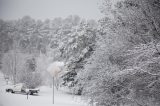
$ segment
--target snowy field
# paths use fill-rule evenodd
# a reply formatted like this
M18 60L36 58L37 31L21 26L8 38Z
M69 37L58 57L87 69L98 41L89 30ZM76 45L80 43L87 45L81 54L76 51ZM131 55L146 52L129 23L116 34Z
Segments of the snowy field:
M55 94L54 105L53 102L52 88L46 86L40 87L40 91L38 95L29 95L28 97L28 101L27 99L27 95L20 94L16 94L8 93L5 92L6 84L3 78L3 76L4 75L0 74L0 106L88 106L82 102L79 96L74 96L68 93L63 92L61 91L57 91L56 89L54 90Z

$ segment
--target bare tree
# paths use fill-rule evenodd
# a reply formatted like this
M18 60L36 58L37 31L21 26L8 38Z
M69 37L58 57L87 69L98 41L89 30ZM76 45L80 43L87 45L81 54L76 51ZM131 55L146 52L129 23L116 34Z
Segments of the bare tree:
M13 80L14 84L17 82L17 79L19 72L23 70L25 65L25 61L28 56L29 55L24 54L19 51L13 50L11 50L6 53L4 55L2 59L2 72L6 75L11 77L11 80Z

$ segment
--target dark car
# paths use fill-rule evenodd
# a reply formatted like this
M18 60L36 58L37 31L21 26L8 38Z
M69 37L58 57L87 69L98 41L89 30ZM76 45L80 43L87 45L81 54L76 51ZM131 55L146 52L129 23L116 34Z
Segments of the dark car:
M15 85L14 85L6 88L6 92L17 93L22 93L31 95L36 94L38 94L39 90L40 89L29 89L24 85L26 84L20 83Z

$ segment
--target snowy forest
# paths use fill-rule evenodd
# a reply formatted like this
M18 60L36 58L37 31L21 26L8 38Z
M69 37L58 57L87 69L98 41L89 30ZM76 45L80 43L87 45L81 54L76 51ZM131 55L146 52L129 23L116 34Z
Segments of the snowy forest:
M6 79L9 78L14 84L19 83L25 83L28 87L33 88L43 85L52 85L52 78L46 70L49 64L55 61L63 61L65 64L64 73L58 78L59 82L59 87L67 87L74 95L79 95L90 104L96 106L160 106L160 0L103 0L103 2L99 9L105 16L97 21L84 19L77 15L71 15L65 18L56 18L52 20L48 19L44 20L36 20L27 15L22 18L17 20L0 20L0 68Z

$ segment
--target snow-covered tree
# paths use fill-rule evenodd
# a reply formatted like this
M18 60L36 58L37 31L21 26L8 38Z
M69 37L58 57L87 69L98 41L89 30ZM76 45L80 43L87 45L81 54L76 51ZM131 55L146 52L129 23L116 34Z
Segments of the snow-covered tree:
M73 87L77 84L78 80L75 79L77 74L79 71L84 69L84 66L86 62L86 59L90 57L93 52L96 40L96 34L97 34L95 26L96 24L96 22L91 22L90 20L90 23L85 21L81 21L79 24L79 25L72 27L71 33L69 33L67 37L68 41L65 43L63 44L67 46L62 46L63 48L62 47L63 52L62 55L66 60L66 64L68 73L66 73L63 77L64 81L63 85L65 85L69 87ZM78 89L80 89L79 87Z
M28 55L26 54L21 53L23 52L12 50L9 51L3 55L2 62L2 72L8 76L12 78L10 79L15 83L17 83L21 72L24 70L25 66L25 62L28 57Z
M37 68L36 66L36 72L37 70L40 74L42 78L42 84L48 85L52 85L52 79L51 75L49 75L47 71L48 65L53 61L51 59L55 57L51 57L47 55L41 54L36 58L36 64Z
M159 21L158 19L159 15L154 16L159 12L158 6L159 2L155 0L151 1L152 0L114 0L114 2L111 0L105 0L102 9L101 7L102 12L107 16L99 21L101 26L99 30L99 34L100 36L97 42L97 46L94 53L88 61L88 63L85 67L85 70L78 75L78 79L81 79L83 90L83 95L89 99L92 103L96 103L97 106L106 105L113 106L130 105L139 106L143 105L150 106L152 105L157 106L159 105L159 98L158 100L159 90L157 89L159 86L159 41L159 27L158 25Z

